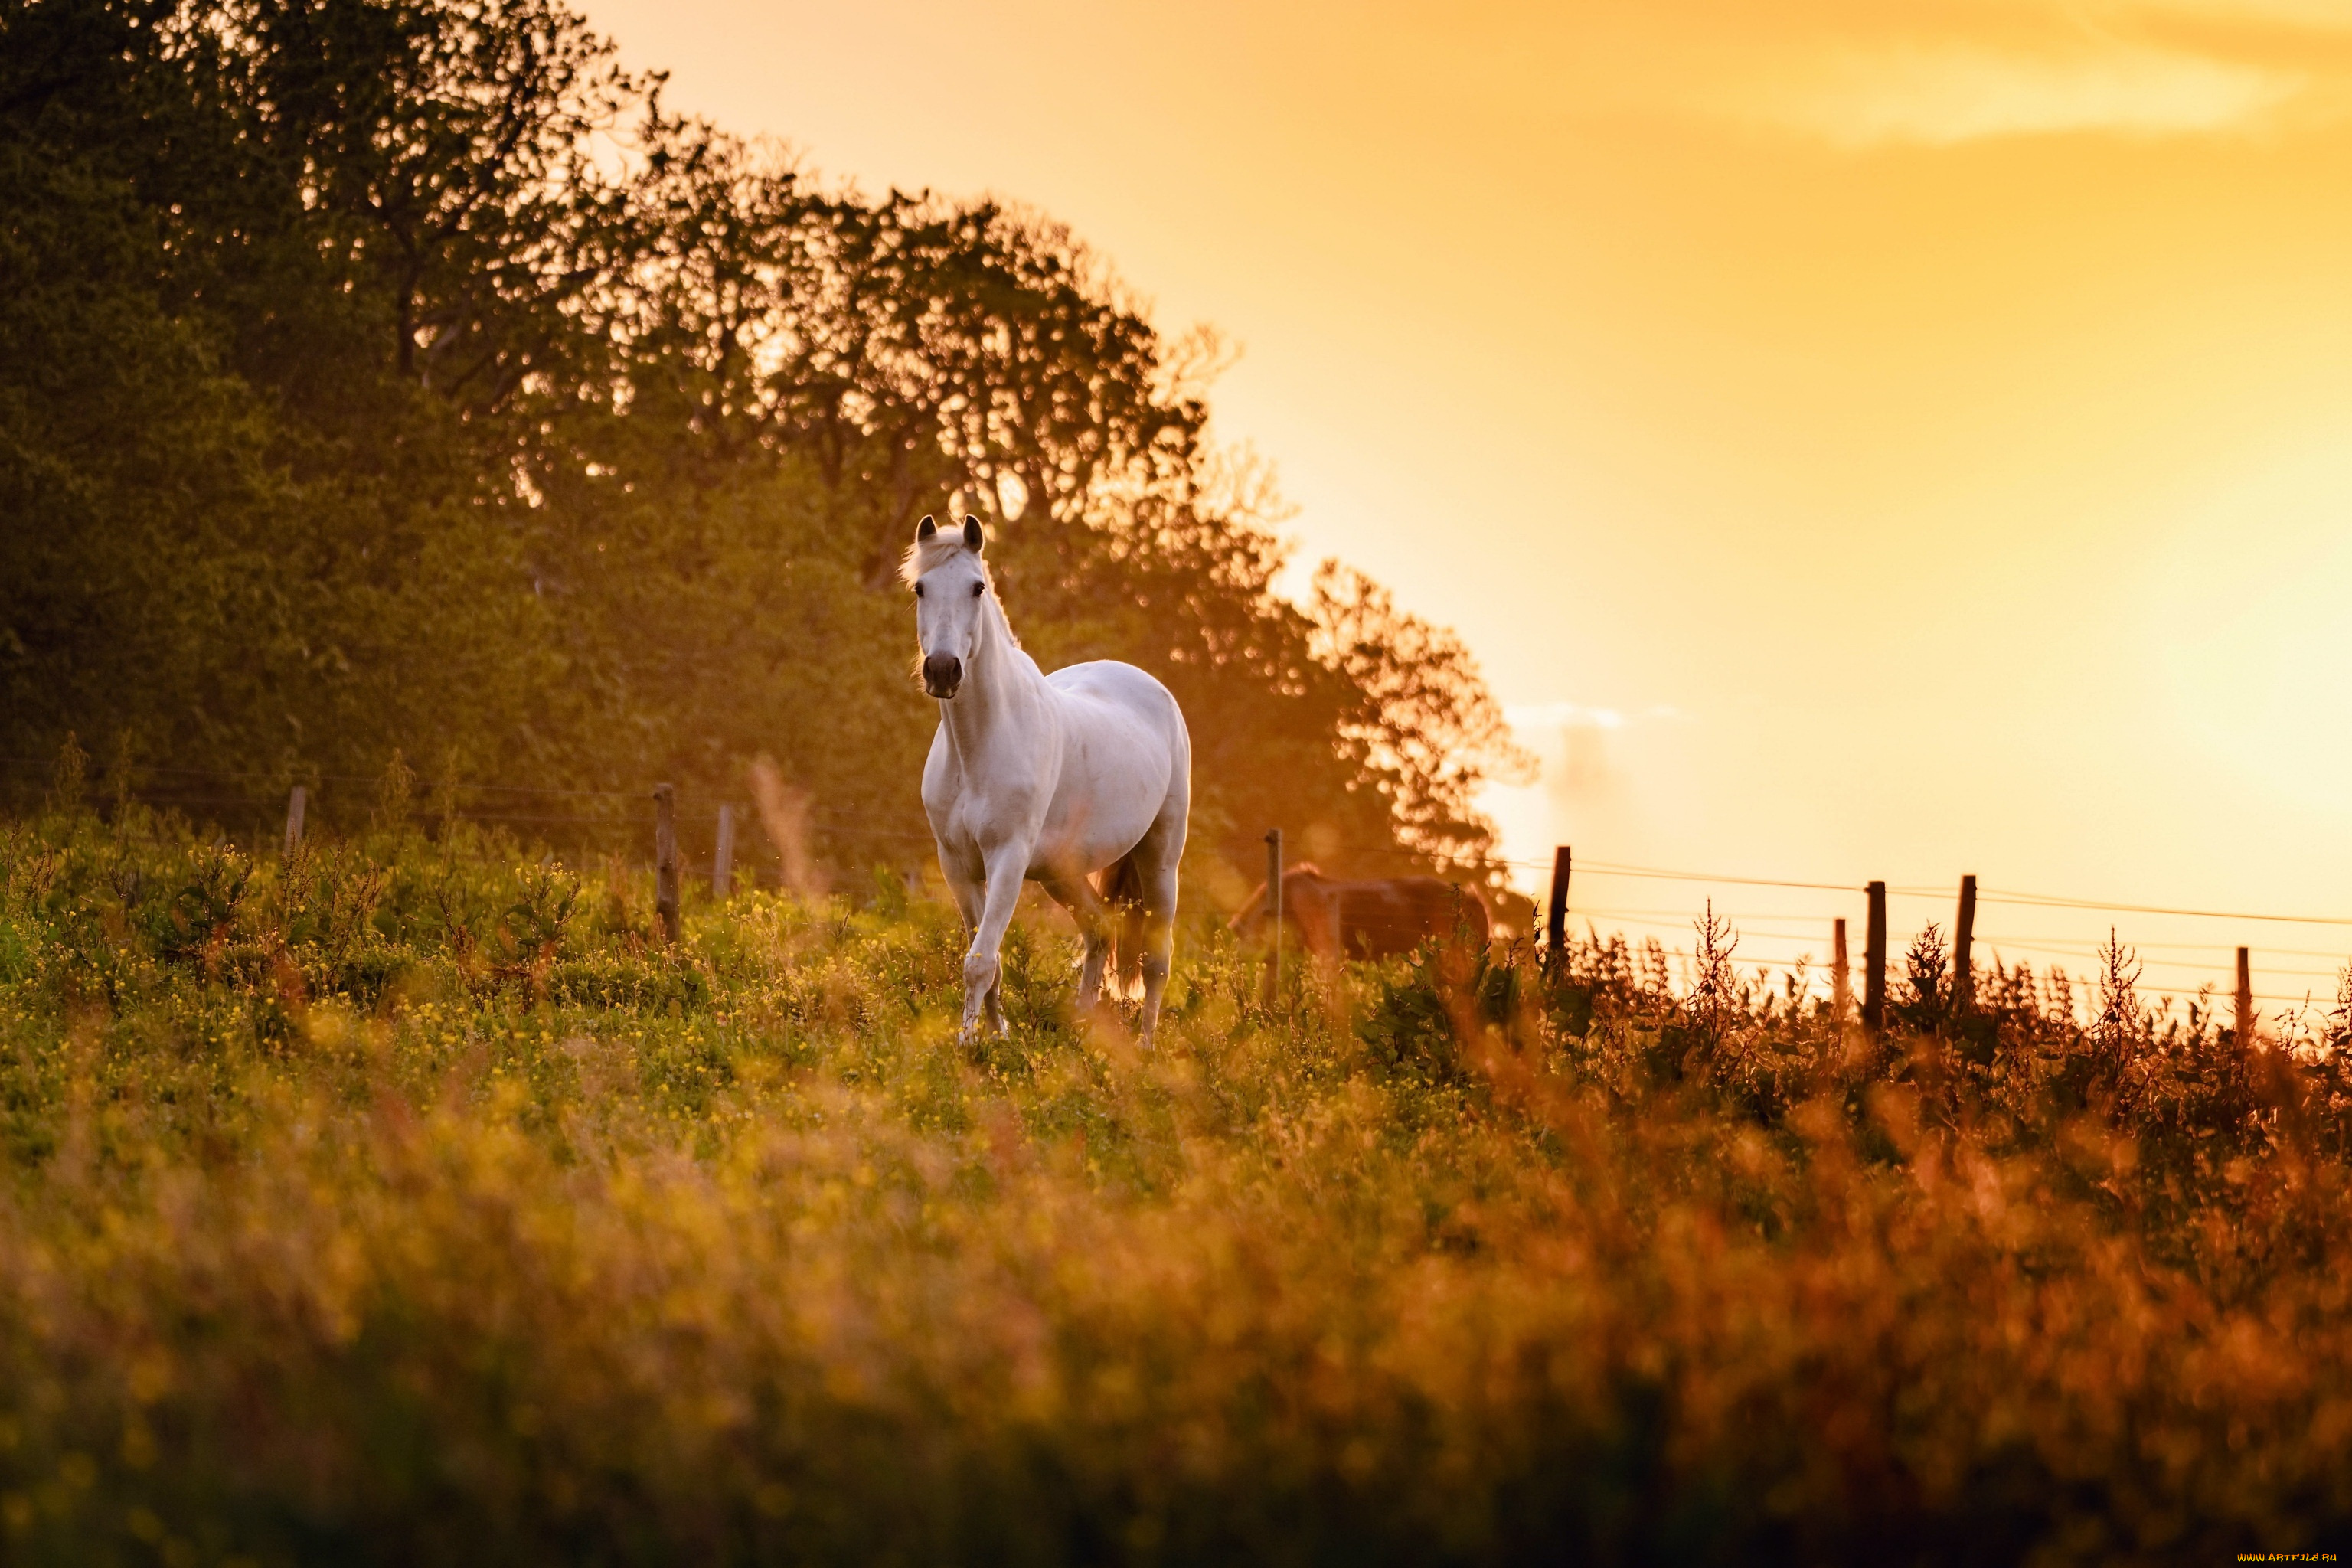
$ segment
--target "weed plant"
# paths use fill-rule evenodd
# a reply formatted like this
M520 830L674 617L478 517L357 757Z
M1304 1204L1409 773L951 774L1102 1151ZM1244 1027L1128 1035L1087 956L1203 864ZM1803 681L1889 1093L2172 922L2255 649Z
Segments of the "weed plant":
M1962 1005L1932 933L1916 945L1885 1032L1866 1036L1801 986L1742 976L1719 925L1684 989L1658 949L1583 940L1549 971L1514 949L1305 974L1268 1006L1255 966L1203 919L1187 927L1159 1050L1068 1009L1076 942L1055 919L1017 924L1006 948L1009 1038L958 1043L960 932L946 908L890 880L821 901L762 893L689 906L683 942L657 943L646 878L619 864L568 869L460 826L250 858L126 805L111 822L70 811L0 830L0 1532L11 1563L605 1563L2157 1562L2333 1546L2352 1513L2352 1231L2340 1015L2283 1044L2239 1046L2204 1009L2150 1010L2115 952L2083 1022L2065 977L2000 969Z

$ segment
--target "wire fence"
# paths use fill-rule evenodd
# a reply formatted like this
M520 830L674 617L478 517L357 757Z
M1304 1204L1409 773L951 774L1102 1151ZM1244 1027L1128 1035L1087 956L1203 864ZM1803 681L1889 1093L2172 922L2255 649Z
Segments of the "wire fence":
M1710 912L1735 928L1735 963L1758 973L1826 980L1832 932L1820 910L1605 901L1569 908L1567 918L1594 938L1619 933L1639 942L1654 940L1669 963L1690 964L1696 950L1663 940L1662 933L1692 932ZM651 837L653 791L418 778L412 784L427 800L406 807L407 819L426 823L459 821L494 826L627 831ZM1975 895L1979 907L2326 928L2346 932L2344 952L2307 947L2263 949L2264 977L2342 983L2352 957L2352 917L2111 900L2023 889L1984 888ZM90 793L157 809L231 814L265 824L290 786L351 785L378 791L384 777L285 769L231 770L139 766L134 789L111 783ZM1576 860L1573 876L1641 887L1661 884L1866 895L1856 884L1596 860ZM2189 940L2128 943L2129 962L2159 988L2220 988L2209 976L2233 976L2236 964L2194 955L2231 952L2235 942ZM2011 953L2097 963L2105 945L2079 935L1977 931L1973 944L1998 961ZM932 845L930 834L841 816L808 813L799 818L804 828L832 839L913 850ZM0 754L0 795L20 802L47 795L57 760ZM1360 860L1389 860L1422 868L1449 864L1448 855L1389 845L1330 843L1320 848ZM1483 854L1475 845L1451 861L1463 868L1552 875L1554 864ZM1887 886L1889 899L1949 900L1953 887ZM698 827L717 825L721 807L676 811L677 823ZM2291 1006L2314 1002L2318 994L2262 991L2252 999ZM2277 958L2332 960L2335 967L2278 966ZM610 810L581 809L571 803L610 802Z

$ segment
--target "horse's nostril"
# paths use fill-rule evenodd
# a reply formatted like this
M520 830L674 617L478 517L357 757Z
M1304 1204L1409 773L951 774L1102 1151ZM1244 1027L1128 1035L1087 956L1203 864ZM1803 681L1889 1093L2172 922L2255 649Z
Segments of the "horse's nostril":
M934 696L950 696L960 684L961 674L961 659L954 655L935 654L927 657L923 662L922 672L926 689Z

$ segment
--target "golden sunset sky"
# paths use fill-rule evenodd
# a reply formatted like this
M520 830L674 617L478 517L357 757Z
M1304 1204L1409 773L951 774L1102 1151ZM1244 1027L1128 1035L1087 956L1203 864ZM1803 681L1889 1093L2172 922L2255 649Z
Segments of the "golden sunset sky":
M1277 467L1304 562L1340 555L1468 638L1546 776L1492 801L1520 858L1570 841L1583 860L1811 881L2032 889L2126 903L2352 917L2352 0L1591 1L1579 5L863 4L593 0L588 13L635 64L671 70L670 103L789 143L812 169L863 185L996 195L1064 220L1137 290L1167 331L1211 322L1244 352L1215 389L1216 435ZM2042 964L2116 925L2165 989L2192 988L2246 942L2264 995L2322 992L2352 929L1986 905L1979 940ZM1578 876L1575 905L1687 946L1686 910L1710 893L1743 920L1743 959L1826 953L1826 918L1862 913L1853 894ZM1942 894L1895 901L1897 937L1950 910Z

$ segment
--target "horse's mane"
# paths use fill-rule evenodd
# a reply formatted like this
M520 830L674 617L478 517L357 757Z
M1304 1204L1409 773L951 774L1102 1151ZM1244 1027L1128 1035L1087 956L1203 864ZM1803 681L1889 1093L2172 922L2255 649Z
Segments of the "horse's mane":
M971 551L960 529L940 529L928 539L919 540L909 545L903 559L899 575L903 583L911 587L921 576L959 554L971 555L984 580L993 585L992 575L985 559Z

